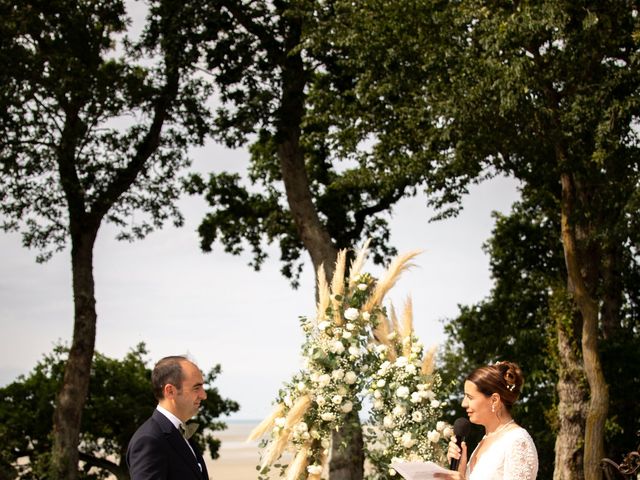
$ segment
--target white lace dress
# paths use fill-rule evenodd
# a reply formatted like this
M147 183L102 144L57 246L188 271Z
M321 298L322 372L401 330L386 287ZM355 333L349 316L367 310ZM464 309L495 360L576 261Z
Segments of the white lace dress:
M467 468L467 479L472 480L535 480L538 469L538 460L537 451L530 435L525 429L518 427L504 432L500 437L495 439L492 445L480 456L470 470L477 448L470 457Z

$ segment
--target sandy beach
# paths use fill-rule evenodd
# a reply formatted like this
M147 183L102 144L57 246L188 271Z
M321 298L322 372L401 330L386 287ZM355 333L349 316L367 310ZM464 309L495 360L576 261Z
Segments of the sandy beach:
M209 456L205 457L210 478L213 480L254 480L258 477L256 467L259 461L259 455L258 442L246 442L247 437L251 431L260 421L234 421L227 422L228 428L223 431L215 432L216 436L221 440L220 457L213 462Z

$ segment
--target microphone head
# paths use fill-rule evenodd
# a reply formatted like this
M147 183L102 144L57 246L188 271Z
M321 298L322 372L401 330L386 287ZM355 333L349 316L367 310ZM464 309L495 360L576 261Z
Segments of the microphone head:
M463 438L467 437L470 431L471 424L467 418L461 418L456 419L454 423L453 428L454 433L457 438Z

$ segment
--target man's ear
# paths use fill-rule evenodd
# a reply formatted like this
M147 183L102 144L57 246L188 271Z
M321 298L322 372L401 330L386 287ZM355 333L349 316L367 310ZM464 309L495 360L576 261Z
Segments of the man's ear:
M166 384L163 389L163 397L167 399L172 398L176 395L177 391L176 387L174 385L170 384Z

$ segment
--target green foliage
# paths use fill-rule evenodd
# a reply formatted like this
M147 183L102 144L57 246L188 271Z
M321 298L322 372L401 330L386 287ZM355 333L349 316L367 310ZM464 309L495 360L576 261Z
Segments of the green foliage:
M247 178L234 177L227 174L211 175L209 180L193 176L187 188L192 193L204 194L211 207L199 230L203 249L209 250L216 241L221 242L227 252L238 254L249 247L253 254L252 265L258 269L266 257L265 244L279 243L284 274L296 285L302 267L304 247L300 237L301 226L295 224L283 187L283 171L289 168L282 157L299 148L309 193L322 225L326 229L335 249L351 248L365 238L372 238L372 255L376 263L387 261L397 252L388 243L390 236L388 218L395 203L405 196L413 195L425 172L424 166L402 160L406 149L377 151L367 130L352 126L365 122L368 112L359 108L357 95L353 88L357 73L349 57L361 46L344 46L331 35L343 20L331 3L305 0L272 3L221 1L221 16L227 16L231 26L217 42L208 59L220 67L214 73L222 101L215 123L215 136L233 148L250 142L251 162ZM377 163L381 168L371 169Z
M190 163L185 153L188 146L201 143L208 131L209 113L205 103L211 93L211 86L193 75L194 66L202 56L203 31L216 25L203 26L205 11L199 2L186 3L167 0L151 2L148 21L139 39L127 30L130 23L123 1L99 2L92 0L27 1L18 3L0 0L0 12L2 16L0 60L4 66L0 75L0 212L3 216L2 229L22 231L25 246L41 249L40 260L46 260L55 251L64 248L75 220L83 230L96 229L103 218L121 227L120 239L141 238L170 219L178 226L183 222L175 204L181 189L176 179L181 169Z
M141 343L125 355L122 360L109 358L99 353L95 354L91 372L90 391L82 417L80 453L85 466L82 478L105 478L109 475L115 475L122 479L127 477L124 461L127 445L134 432L150 415L156 403L150 385L150 373L145 345ZM55 396L61 384L68 348L59 345L39 362L29 374L0 389L0 471L5 472L6 478L12 478L16 475L26 479L45 478L51 444L50 435L52 424ZM231 400L222 398L213 384L221 369L218 364L206 374L205 381L207 396L195 420L201 425L195 437L201 447L208 446L212 459L218 458L219 441L212 433L227 427L217 418L238 410L238 404ZM99 467L90 472L89 467ZM29 461L16 462L21 458Z

